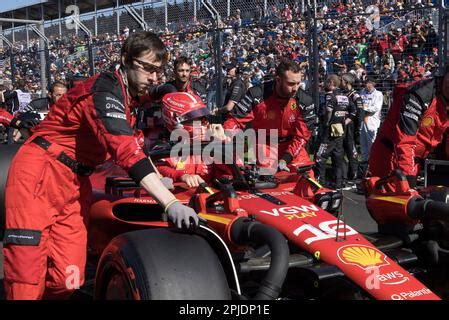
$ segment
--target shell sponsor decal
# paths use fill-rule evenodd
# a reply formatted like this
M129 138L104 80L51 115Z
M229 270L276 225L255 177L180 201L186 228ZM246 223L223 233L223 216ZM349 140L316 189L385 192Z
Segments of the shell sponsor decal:
M368 246L358 245L349 245L340 248L337 253L338 258L345 264L350 264L355 265L359 267L364 270L374 267L379 267L389 265L389 263L386 259L386 255L374 248Z
M429 116L425 117L422 121L422 126L425 127L429 126L433 124L433 118Z

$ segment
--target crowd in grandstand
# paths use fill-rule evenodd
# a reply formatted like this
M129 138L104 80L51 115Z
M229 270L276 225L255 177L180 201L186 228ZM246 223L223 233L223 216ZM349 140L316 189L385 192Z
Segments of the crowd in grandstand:
M388 108L392 89L396 84L414 81L430 76L438 67L438 37L431 10L421 8L434 6L431 1L424 4L420 1L405 2L385 1L377 5L379 16L374 15L361 0L321 5L317 13L317 32L320 98L324 97L326 77L333 74L341 75L352 74L355 80L354 87L359 92L369 81L384 95L383 108ZM182 56L188 56L192 62L190 77L205 89L209 109L221 108L226 104L236 78L247 90L273 78L277 62L284 58L298 62L302 72L301 88L312 93L313 59L311 38L311 26L307 24L307 12L297 2L295 5L270 5L266 13L259 7L250 12L237 9L230 17L223 19L220 26L222 31L221 44L223 84L222 101L216 102L217 80L214 52L214 38L211 32L215 24L210 18L177 25L179 33L169 33L167 29L158 32L169 50L168 66L162 83L173 79L173 61ZM80 35L49 36L47 61L49 65L50 83L68 82L77 77L88 77L91 72L90 68L88 40L80 31ZM14 71L16 88L36 95L40 95L40 57L39 40L35 39L28 42L16 42L13 57L14 65L11 69L10 53L6 47L0 49L0 53L3 57L4 71L3 78L9 78ZM120 34L105 33L91 38L94 73L112 68L119 62L121 45L126 38L136 30L125 25ZM197 45L189 47L192 42Z
M327 74L352 72L360 83L370 75L375 77L379 87L384 91L389 91L395 83L420 79L431 74L438 65L438 37L430 14L424 15L401 13L397 11L408 7L401 1L378 5L381 16L401 24L389 23L400 26L392 28L371 28L376 22L368 15L364 14L366 9L360 1L346 1L342 3L321 7L318 13L319 74L321 82ZM237 10L232 17L223 20L222 50L224 74L227 64L238 62L241 73L248 86L256 85L272 73L275 62L284 56L298 61L306 72L303 87L308 90L310 83L308 76L311 43L308 39L310 29L305 20L305 14L297 3L292 8L288 4L281 7L269 6L266 16L260 8L252 16L252 24L242 24L244 14ZM87 51L88 44L87 39L81 36L50 36L49 54L51 82L68 80L72 76L89 76L90 66ZM28 91L39 93L40 81L40 52L37 39L28 41L29 48L25 42L17 42L14 57L14 78L26 80ZM121 34L101 34L92 38L95 73L109 68L118 61L120 45L127 36L135 30L125 27ZM182 45L193 39L204 37L206 33L201 31L212 27L211 21L201 21L187 26L178 33L171 35L164 35L165 42L171 53L171 61L184 54ZM190 53L194 61L194 73L210 85L214 78L215 70L212 48L212 40L210 36L208 45ZM10 78L11 68L5 46L0 52L4 56L5 76ZM420 1L416 1L414 8L424 6ZM284 21L293 21L288 23L280 23Z

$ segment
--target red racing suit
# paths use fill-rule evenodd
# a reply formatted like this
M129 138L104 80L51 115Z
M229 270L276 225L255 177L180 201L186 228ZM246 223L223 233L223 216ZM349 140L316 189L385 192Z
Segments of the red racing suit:
M120 69L113 73L105 72L88 79L68 92L54 105L45 119L34 129L34 133L19 150L12 162L7 181L5 198L6 216L6 227L4 239L4 282L7 299L65 298L83 283L86 258L86 215L90 200L91 188L87 168L102 164L110 155L138 184L144 176L154 171L154 167L145 155L133 130L132 100L127 90L126 77Z
M232 177L232 170L226 165L213 163L213 159L211 158L206 161L199 156L189 156L185 159L177 158L167 158L156 161L155 165L162 176L171 178L175 182L180 182L182 176L186 174L193 175L199 175L206 183L210 183L214 179L225 176ZM236 164L242 164L238 159Z
M447 113L446 105L438 91L437 79L427 79L411 85L400 85L394 90L393 103L372 147L369 162L369 175L382 177L388 175L395 169L399 169L412 180L417 175L419 164L416 160L425 158L443 141L444 135L447 135L449 123ZM446 142L445 158L449 157L449 147Z
M12 120L13 120L14 116L7 111L7 110L0 108L0 124L5 125L3 126L9 127Z
M253 87L249 89L243 98L239 101L228 115L223 127L227 130L245 129L247 124L251 123L251 128L255 129L257 134L259 129L266 129L267 138L266 141L269 141L270 128L278 131L279 145L276 153L278 160L283 159L290 165L295 166L305 163L310 163L310 158L306 149L306 145L311 136L314 124L316 120L315 109L312 98L303 90L299 89L296 97L288 100L281 98L274 92L274 82L266 82L263 87Z
M193 175L199 175L202 179L209 183L212 179L212 165L206 165L199 159L200 157L189 156L184 160L176 158L169 158L158 160L155 164L157 168L162 176L171 178L175 182L180 182L182 176L186 174Z

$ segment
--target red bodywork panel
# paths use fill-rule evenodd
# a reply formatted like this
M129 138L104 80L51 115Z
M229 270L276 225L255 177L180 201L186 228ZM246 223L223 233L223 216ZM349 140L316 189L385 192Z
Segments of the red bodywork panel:
M374 246L359 233L313 203L292 193L296 183L284 178L277 189L262 190L266 193L286 203L285 205L277 205L254 194L247 192L237 192L237 199L224 199L220 210L209 209L205 207L205 199L210 195L206 193L196 194L196 204L202 216L208 220L208 224L227 242L231 250L237 251L242 249L231 242L229 232L234 220L243 216L253 215L258 221L274 227L293 243L314 255L317 259L336 266L348 277L376 299L395 300L431 300L439 298L415 278ZM122 233L143 228L168 227L168 222L162 222L162 208L150 197L143 194L135 198L134 190L129 190L120 197L115 197L101 193L97 193L89 214L89 247L92 253L99 255L112 238ZM177 187L176 196L186 204L195 193L194 189L188 190Z
M418 299L430 300L439 298L415 278L374 246L360 234L348 225L344 225L342 221L338 222L335 217L313 204L295 195L285 192L277 198L287 203L287 205L277 206L266 201L240 200L241 207L251 214L255 214L257 220L274 227L282 233L292 242L327 263L335 265L343 271L345 275L377 299L390 300L413 300Z

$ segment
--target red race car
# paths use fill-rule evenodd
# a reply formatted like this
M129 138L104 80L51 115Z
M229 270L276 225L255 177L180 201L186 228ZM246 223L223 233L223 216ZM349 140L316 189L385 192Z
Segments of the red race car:
M196 190L177 184L175 193L180 200L194 208L204 220L196 230L177 230L170 225L160 206L130 179L124 176L118 177L115 168L93 174L92 181L96 188L89 215L88 252L92 279L85 287L93 286L93 294L96 299L330 299L435 300L443 296L424 281L431 275L432 268L423 250L417 250L398 235L386 234L363 235L345 223L340 211L342 196L339 192L323 188L307 175L309 167L303 167L294 173L281 173L274 176L260 175L259 169L253 165L229 164L229 170L233 175L217 179L210 185L202 185ZM214 157L230 157L230 152L215 152ZM159 151L152 158L167 156L169 150ZM2 157L2 173L7 168L6 157Z

